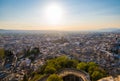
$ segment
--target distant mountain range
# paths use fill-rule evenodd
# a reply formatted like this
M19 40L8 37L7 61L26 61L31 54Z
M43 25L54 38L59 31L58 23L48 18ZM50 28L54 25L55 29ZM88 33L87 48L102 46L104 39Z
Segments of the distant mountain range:
M0 33L49 33L49 32L58 32L58 31L55 31L55 30L4 30L4 29L0 29ZM93 30L93 31L90 30L90 31L84 31L84 32L120 32L120 28L104 28L104 29L100 29L100 30ZM75 31L71 31L71 32L75 32ZM83 31L79 31L79 32L83 32ZM59 32L62 32L62 31L59 31ZM69 32L69 31L68 31ZM78 31L77 31L78 32Z
M98 31L102 32L120 32L120 28L105 28Z

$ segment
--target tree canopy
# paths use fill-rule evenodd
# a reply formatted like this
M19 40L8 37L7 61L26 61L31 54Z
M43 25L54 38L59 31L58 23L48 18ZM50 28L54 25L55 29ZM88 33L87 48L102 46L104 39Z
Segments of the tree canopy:
M63 81L62 78L55 74L53 74L49 76L47 80L48 81Z
M62 56L60 57L48 60L45 65L41 67L41 69L42 73L51 74L55 73L58 69L67 68L76 68L76 67L78 63L78 61L77 60L69 59L69 58L65 56Z
M106 76L106 73L104 69L103 69L94 62L87 62L89 63L84 62L80 62L77 66L77 69L82 70L83 70L89 73L92 80L93 81L95 81L101 78Z
M86 71L88 74L89 72L90 77L92 81L95 81L101 78L106 76L106 71L97 64L94 62L78 62L78 61L74 59L70 59L66 56L61 56L59 57L47 60L45 64L41 67L40 68L38 73L37 73L37 77L36 74L33 78L37 79L36 78L36 76L38 80L39 78L39 76L38 75L46 75L50 74L50 75L47 80L48 81L64 81L56 74L55 74L58 70L66 68L75 68L73 69L77 68L75 69Z
M0 47L0 58L3 59L5 55L4 49L1 49Z

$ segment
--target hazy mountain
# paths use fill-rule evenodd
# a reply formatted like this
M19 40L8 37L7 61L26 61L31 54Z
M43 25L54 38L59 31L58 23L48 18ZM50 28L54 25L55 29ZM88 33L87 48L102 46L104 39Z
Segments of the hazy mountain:
M51 30L8 30L0 29L0 33L48 33L53 32L57 32L59 31ZM96 30L84 31L85 32L120 32L120 28L103 28L105 29ZM73 32L84 32L82 31L70 31ZM61 32L60 30L59 32ZM67 32L67 31L66 30L66 32Z
M102 32L120 32L120 28L105 28L98 31Z

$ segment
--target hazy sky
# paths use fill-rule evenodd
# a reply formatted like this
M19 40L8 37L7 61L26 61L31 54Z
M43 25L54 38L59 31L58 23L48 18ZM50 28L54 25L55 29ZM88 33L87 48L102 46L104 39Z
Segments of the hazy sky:
M32 30L90 30L106 28L120 28L120 0L0 0L0 29L9 29ZM58 6L59 8L54 9L54 8L50 8L53 3L53 7L54 7L54 4ZM62 13L62 17L61 15L58 15ZM61 21L59 18L59 17L61 17ZM45 10L46 12L47 10L47 15L46 14ZM49 20L46 18L47 17L49 18ZM51 24L51 20L53 24ZM53 14L53 15L51 14L52 12ZM57 18L55 18L56 16Z

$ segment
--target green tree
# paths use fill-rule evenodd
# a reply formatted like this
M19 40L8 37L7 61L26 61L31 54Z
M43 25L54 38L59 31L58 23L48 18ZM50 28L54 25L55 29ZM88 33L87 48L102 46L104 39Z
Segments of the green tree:
M83 62L82 62L78 64L77 67L78 70L82 70L86 71L87 69L87 63Z
M66 56L62 56L57 58L56 59L57 64L61 66L63 68L65 68L67 63L65 63L69 60Z
M88 71L89 74L91 75L94 71L98 71L98 67L96 66L89 66Z
M62 78L55 74L53 74L49 76L47 80L48 81L63 81Z
M90 62L86 63L84 62L82 62L77 65L77 69L82 70L83 70L89 73L92 80L93 81L95 81L101 78L106 76L106 71L99 66L94 62Z
M0 58L3 59L5 55L4 49L0 49Z
M24 75L23 80L24 81L28 81L28 79L27 75Z
M39 48L36 47L34 48L30 51L32 53L30 54L35 54L35 55L40 53Z
M77 66L78 62L77 60L72 60L70 59L66 61L65 67L68 68L75 68Z
M92 80L92 81L96 81L101 78L104 77L104 74L99 71L94 71L91 76Z
M42 71L39 72L46 73L52 74L55 73L57 69L68 68L76 68L76 67L78 63L78 61L76 60L72 60L65 56L60 56L60 57L48 60L45 65L44 64L41 68Z
M56 69L55 68L51 66L47 66L45 69L45 73L48 74L52 74L56 72Z
M94 62L88 62L88 66L99 66Z

